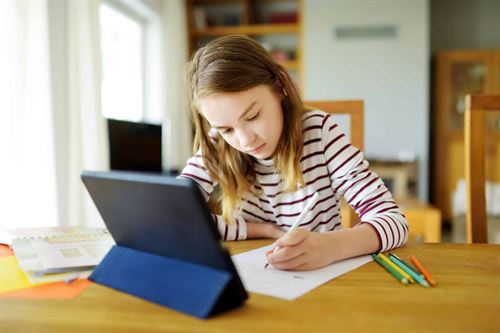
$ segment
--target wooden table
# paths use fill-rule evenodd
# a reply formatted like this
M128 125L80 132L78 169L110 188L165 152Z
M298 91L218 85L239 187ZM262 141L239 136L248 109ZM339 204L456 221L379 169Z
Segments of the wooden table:
M500 245L416 244L394 251L404 259L413 254L419 258L438 282L438 287L427 289L417 285L403 286L374 262L337 278L294 301L285 301L252 293L243 307L207 320L200 320L113 290L94 284L73 300L34 300L0 299L0 332L216 332L333 332L337 331L354 332L423 332L427 331L454 332L500 332ZM234 254L265 245L270 241L242 241L227 244Z

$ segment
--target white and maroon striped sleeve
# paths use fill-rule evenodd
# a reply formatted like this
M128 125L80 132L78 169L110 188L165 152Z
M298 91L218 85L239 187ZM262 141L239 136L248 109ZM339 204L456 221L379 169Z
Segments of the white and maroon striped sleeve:
M246 224L245 220L241 217L235 217L234 223L230 225L225 223L221 215L212 214L213 218L218 221L217 222L218 229L222 239L225 241L241 240L245 240L247 237L247 231Z
M208 201L211 194L216 184L211 179L203 163L203 158L199 152L188 160L179 177L188 178L196 182L198 185L206 201ZM247 235L246 228L246 224L243 218L236 218L234 223L229 225L223 219L221 215L211 214L214 221L217 223L217 227L221 236L224 241L239 240L246 239Z
M198 184L201 191L207 202L213 190L215 185L208 174L203 162L202 154L198 153L190 158L189 158L186 165L183 169L179 177L188 178L194 181Z
M351 144L342 131L329 115L326 115L322 122L322 140L326 162L335 192L344 196L349 205L355 210L362 223L367 223L375 229L379 237L380 243L379 251L385 251L404 245L408 238L408 224L404 215L393 199L391 194L386 187L380 177L370 170L362 152Z

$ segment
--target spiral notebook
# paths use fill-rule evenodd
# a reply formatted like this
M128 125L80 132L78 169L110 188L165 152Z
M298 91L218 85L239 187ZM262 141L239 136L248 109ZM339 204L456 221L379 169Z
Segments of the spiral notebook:
M114 243L113 239L107 230L102 228L60 227L50 227L48 228L14 229L8 231L12 238L12 249L21 269L27 273L42 275L48 273L52 273L83 270L87 270L96 266L102 259Z

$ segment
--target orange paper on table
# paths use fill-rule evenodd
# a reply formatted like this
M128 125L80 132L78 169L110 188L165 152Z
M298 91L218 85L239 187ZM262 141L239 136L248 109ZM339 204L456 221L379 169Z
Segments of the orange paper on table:
M25 289L15 291L0 295L0 298L18 298L41 299L70 299L75 297L93 283L87 279L79 279L67 284L63 282L58 282L39 285Z
M9 246L5 244L0 244L0 258L3 257L13 256L13 253Z
M67 284L63 282L59 282L40 284L36 284L30 283L23 271L19 267L17 262L14 256L0 256L0 298L43 298L62 299L73 298L89 286L92 282L86 279L79 279ZM7 253L4 248L2 253Z

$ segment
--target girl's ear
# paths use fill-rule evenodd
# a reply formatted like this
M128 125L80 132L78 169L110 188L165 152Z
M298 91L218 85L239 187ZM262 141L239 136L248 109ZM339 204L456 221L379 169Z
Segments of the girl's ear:
M287 78L286 74L284 72L280 71L277 76L274 80L272 86L275 91L280 97L280 99L283 99L288 96L288 92L286 91L284 83Z
M282 71L279 71L279 85L281 89L281 92L285 97L288 96L288 93L285 88L285 84L284 84L288 79L288 77L286 73Z

